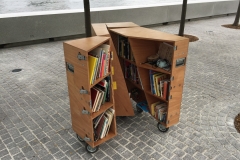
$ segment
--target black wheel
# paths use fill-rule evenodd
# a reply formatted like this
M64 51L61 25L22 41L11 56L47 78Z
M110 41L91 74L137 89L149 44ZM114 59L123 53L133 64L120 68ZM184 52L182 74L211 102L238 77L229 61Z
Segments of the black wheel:
M158 128L160 132L167 132L169 128L167 128L160 123L158 121L157 128Z
M85 147L87 152L92 153L94 153L98 151L99 147L100 146L97 146L93 148L89 145L87 144L86 143L86 147Z
M140 113L144 112L143 111L141 108L137 107L135 108L137 108L137 112Z
M80 142L84 142L84 141L77 133L76 135L77 137Z

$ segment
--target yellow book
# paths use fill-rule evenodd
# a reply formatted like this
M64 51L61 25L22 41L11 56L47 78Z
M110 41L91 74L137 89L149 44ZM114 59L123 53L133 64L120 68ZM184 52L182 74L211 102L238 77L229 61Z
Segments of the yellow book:
M163 75L161 74L159 75L157 75L154 80L156 82L154 82L156 87L156 91L155 89L156 92L156 95L159 96L160 96L159 87L159 83L158 79Z
M157 85L155 79L155 77L162 74L163 73L156 73L154 74L153 75L153 86L155 91L155 95L157 95L157 86L156 88Z
M158 102L151 104L151 111L150 111L152 116L154 116L155 112L154 114L154 110L155 106L159 104L161 102Z
M89 78L90 84L93 84L93 80L94 82L93 77L95 70L98 58L94 57L90 55L88 56L89 70Z

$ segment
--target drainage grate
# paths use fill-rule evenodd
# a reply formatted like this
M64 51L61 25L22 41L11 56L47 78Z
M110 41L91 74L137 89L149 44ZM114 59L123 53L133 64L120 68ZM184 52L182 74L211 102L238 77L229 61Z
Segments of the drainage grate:
M240 112L235 118L234 124L237 131L240 133Z
M22 69L13 69L12 72L18 72L22 71Z

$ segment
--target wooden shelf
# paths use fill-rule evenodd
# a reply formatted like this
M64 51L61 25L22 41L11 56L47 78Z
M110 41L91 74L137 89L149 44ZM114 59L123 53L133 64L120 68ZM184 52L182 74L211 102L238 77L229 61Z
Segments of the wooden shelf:
M113 131L109 130L109 132L106 137L103 138L95 142L94 141L94 146L97 146L112 138L116 136L116 135Z
M158 67L153 67L152 65L148 64L145 63L145 64L136 65L139 67L151 70L163 73L168 74L172 74L170 72L172 71L167 71Z
M140 89L143 90L142 86L139 84L137 84L132 80L128 78L125 78L126 80L130 82L135 86Z
M124 58L120 56L117 56L124 60L136 66L136 63L134 61Z
M108 74L104 76L99 78L96 80L94 82L90 87L92 88L93 87L105 78L110 75L110 73L106 73Z
M146 93L157 98L162 101L168 103L168 101L158 96L153 94L149 91L147 91L145 90Z
M96 112L93 112L91 118L94 119L95 118L108 109L113 106L113 103L109 102L105 102L104 104L100 106L100 110Z

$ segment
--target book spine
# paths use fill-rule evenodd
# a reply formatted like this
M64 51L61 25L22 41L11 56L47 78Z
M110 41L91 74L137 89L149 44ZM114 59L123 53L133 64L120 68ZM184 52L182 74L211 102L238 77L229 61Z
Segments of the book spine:
M168 88L167 85L168 87L168 83L169 82L165 81L163 83L163 97L166 101L167 99L167 92Z

